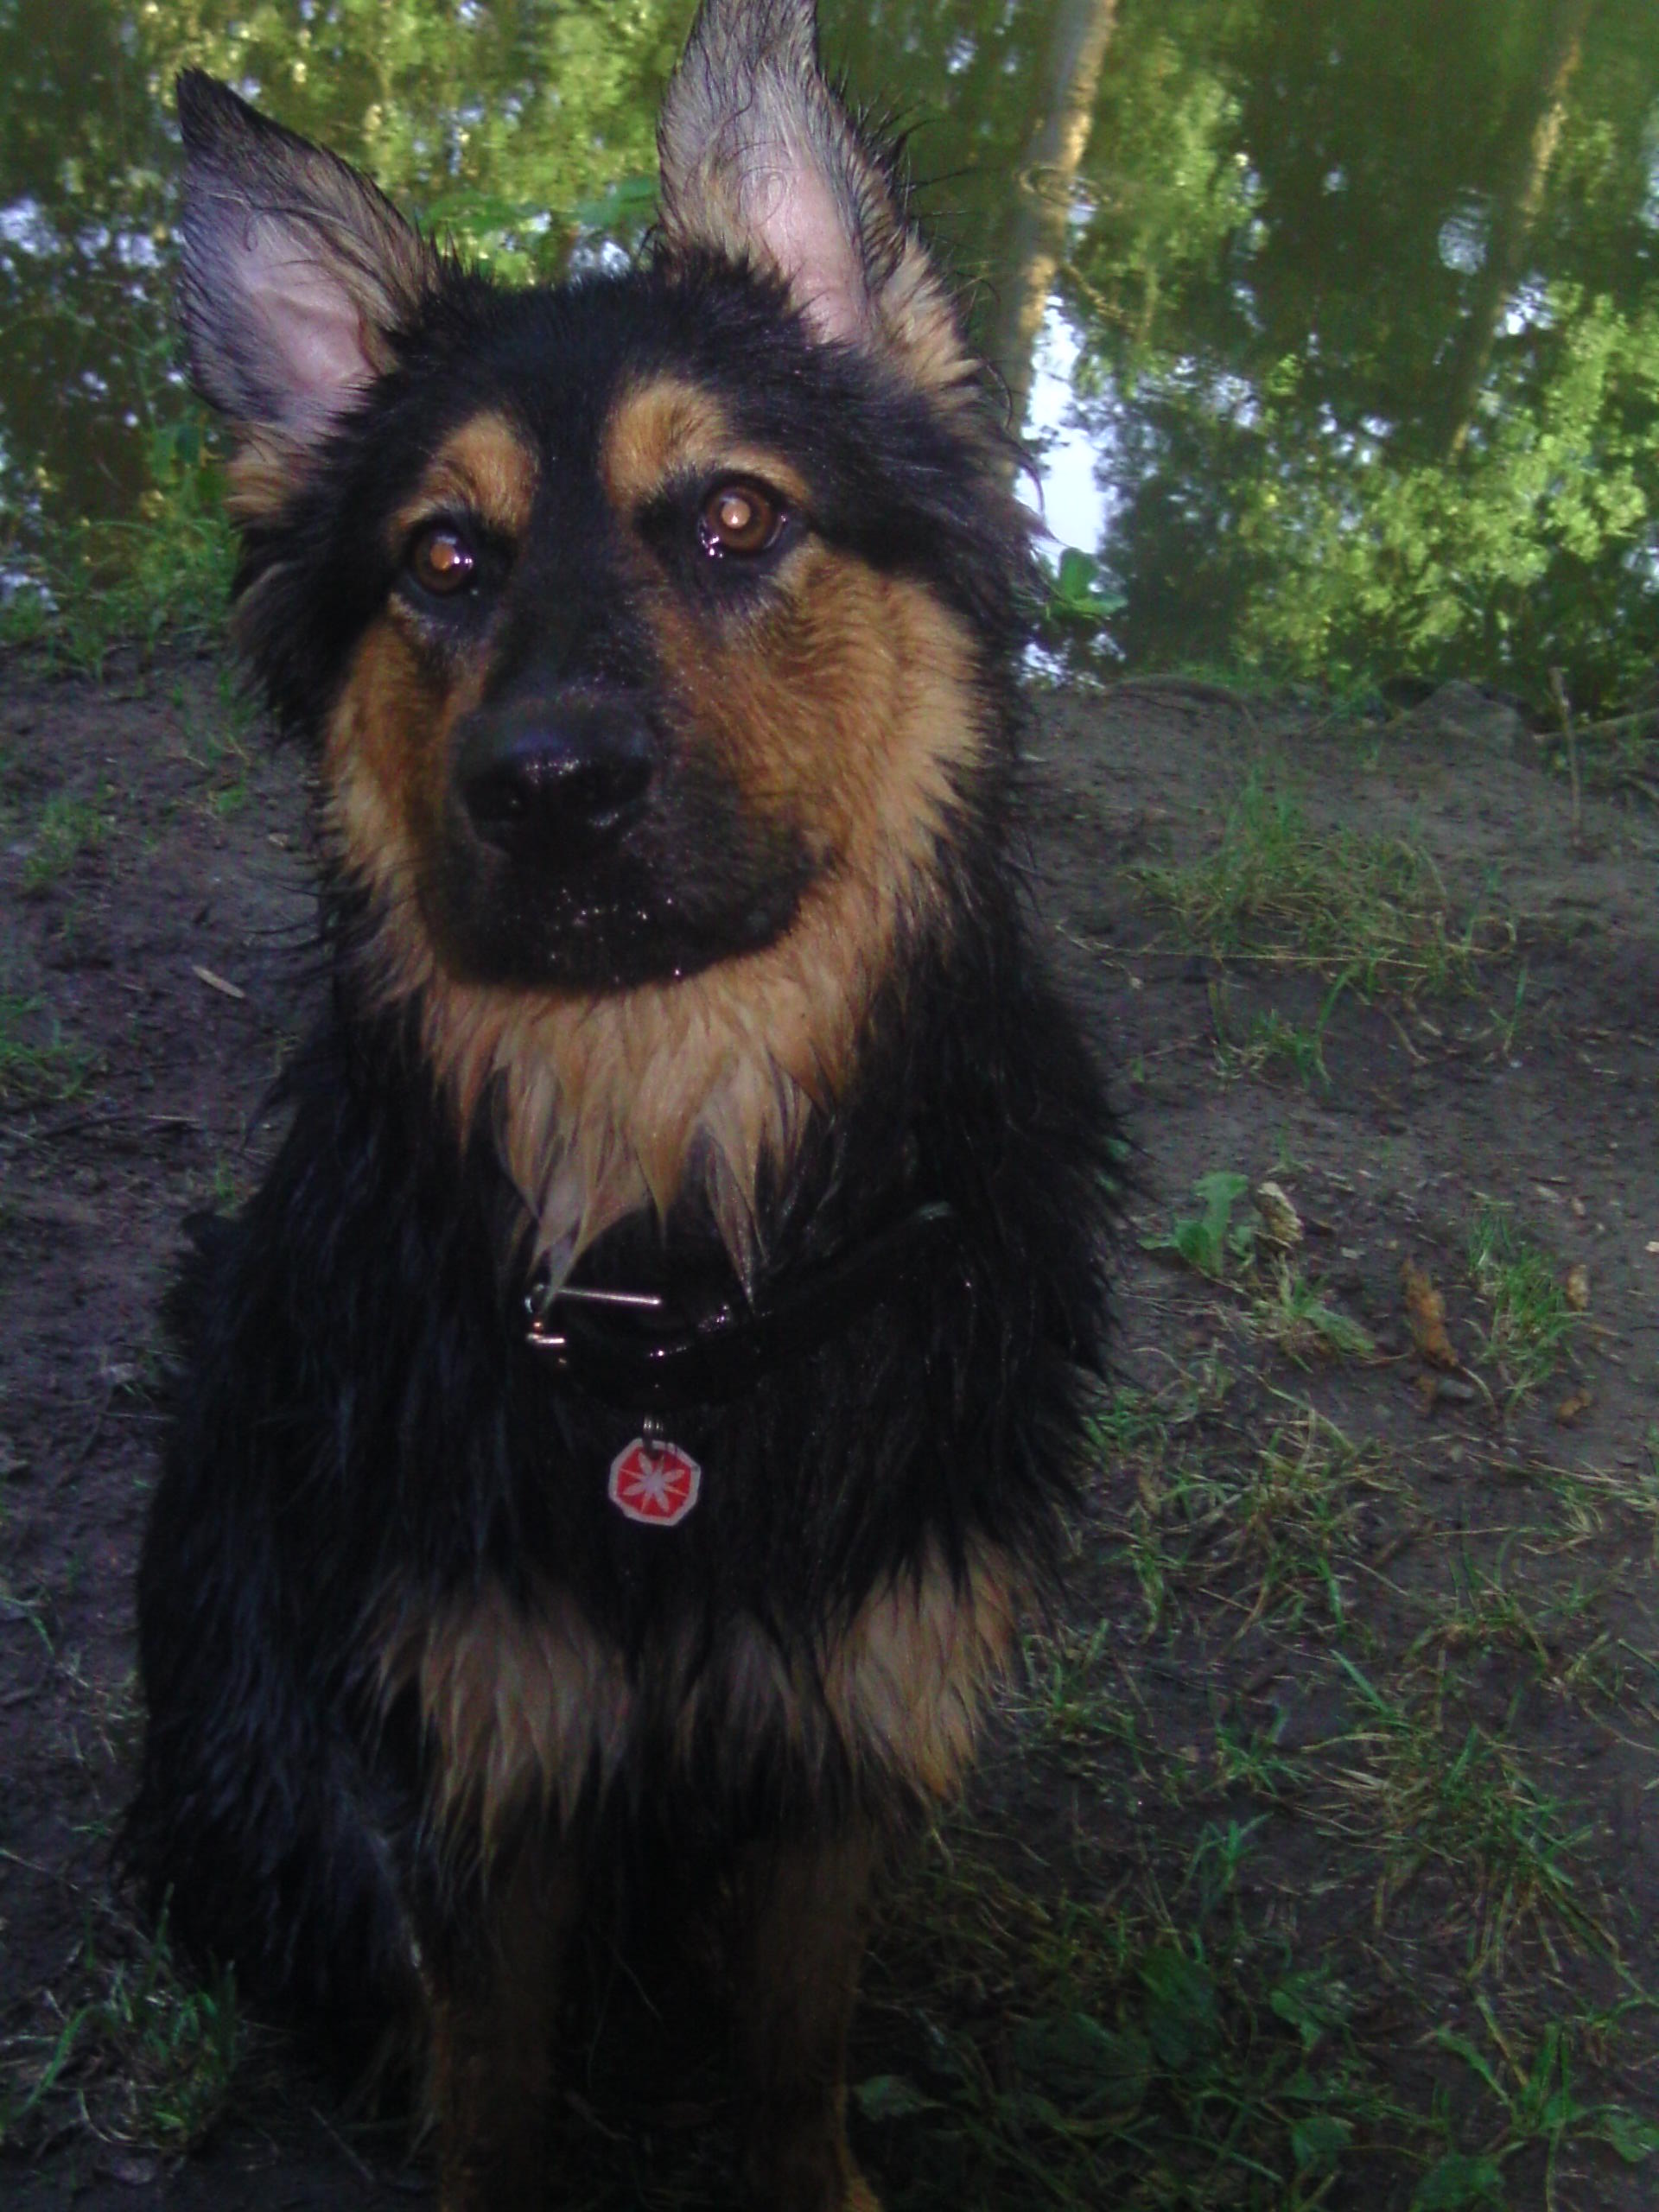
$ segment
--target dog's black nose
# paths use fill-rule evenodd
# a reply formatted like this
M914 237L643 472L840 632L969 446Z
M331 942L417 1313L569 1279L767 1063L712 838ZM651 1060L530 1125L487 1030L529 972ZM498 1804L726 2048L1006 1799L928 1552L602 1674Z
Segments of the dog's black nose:
M572 859L617 836L640 810L655 769L652 736L642 715L629 703L580 696L529 699L475 712L462 726L455 774L461 799L477 836L518 860L554 862Z

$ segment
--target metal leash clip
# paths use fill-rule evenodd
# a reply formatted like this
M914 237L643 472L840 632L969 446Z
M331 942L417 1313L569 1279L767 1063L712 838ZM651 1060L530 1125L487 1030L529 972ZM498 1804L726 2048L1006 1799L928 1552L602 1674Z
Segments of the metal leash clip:
M528 1340L538 1348L560 1352L569 1350L569 1338L552 1325L552 1309L561 1300L594 1309L652 1313L661 1313L665 1300L658 1294L555 1284L544 1275L533 1282L524 1295L524 1306L529 1320Z

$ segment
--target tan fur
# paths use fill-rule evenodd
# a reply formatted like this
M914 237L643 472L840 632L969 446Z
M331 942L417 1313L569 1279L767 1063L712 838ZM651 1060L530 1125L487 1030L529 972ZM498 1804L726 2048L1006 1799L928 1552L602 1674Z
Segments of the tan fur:
M498 1584L489 1583L475 1596L456 1599L429 1616L410 1606L394 1615L379 1656L383 1694L388 1700L413 1688L438 1753L436 1813L448 1823L475 1824L488 1851L503 1815L533 1802L561 1825L573 1812L590 1775L602 1784L613 1771L624 1745L632 1702L620 1655L605 1644L568 1597L545 1592L529 1607L518 1606Z
M279 429L250 429L242 437L226 469L226 505L232 519L240 526L273 521L281 515L303 477L307 452L301 442L283 435Z
M970 1560L964 1585L959 1585L936 1557L918 1578L902 1576L867 1601L832 1656L825 1678L825 1697L843 1740L858 1745L866 1766L903 1777L911 1787L941 1801L953 1791L972 1754L984 1696L1010 1654L1023 1592L1012 1561L1007 1554L985 1546Z
M617 400L605 429L601 449L601 474L609 499L619 515L628 519L677 476L752 475L766 480L798 506L805 504L806 487L794 465L780 454L741 441L732 430L715 397L698 386L677 377L658 377L633 385Z
M549 1589L521 1606L496 1583L430 1612L412 1601L392 1611L378 1660L385 1701L414 1690L438 1756L435 1811L448 1827L480 1835L487 1852L506 1817L531 1806L563 1824L590 1783L606 1788L642 1732L675 1744L683 1761L712 1746L726 1782L739 1789L766 1748L783 1745L811 1773L839 1746L879 1802L892 1791L941 1800L951 1791L971 1755L982 1697L1010 1650L1020 1591L1008 1556L985 1547L959 1582L938 1557L877 1590L811 1663L791 1663L759 1622L740 1621L709 1653L690 1630L648 1648L636 1677L566 1595Z
M457 717L476 703L485 670L468 663L446 677L435 670L399 601L394 600L365 634L327 736L324 747L325 829L360 883L376 893L394 920L390 934L398 937L410 930L423 857L438 841L451 731ZM526 528L536 487L537 463L533 450L506 417L489 410L461 425L435 455L420 484L391 524L390 551L408 540L423 522L472 513L510 541Z
M858 1036L904 914L928 900L955 768L975 757L985 736L964 634L920 588L809 547L794 604L781 611L773 643L711 667L691 624L671 605L659 612L666 659L679 678L701 739L725 753L750 804L804 831L819 872L789 930L774 944L685 978L592 997L483 988L458 982L436 968L423 935L397 932L394 988L423 991L429 1050L467 1124L493 1079L500 1078L503 1154L550 1251L563 1242L572 1256L624 1216L649 1205L664 1212L694 1173L705 1185L735 1266L753 1266L753 1211L763 1162L790 1160L810 1108L837 1097L851 1071Z
M406 538L425 520L474 513L501 537L516 543L528 526L538 474L536 449L506 416L487 410L470 419L448 437L429 465L416 491L393 522L393 538Z
M601 995L486 988L460 981L443 969L411 892L437 839L449 731L483 681L474 668L442 694L391 612L366 637L327 739L327 817L344 861L385 909L376 953L385 996L422 995L428 1051L465 1128L493 1094L504 1159L536 1224L537 1248L568 1262L617 1220L647 1205L664 1212L693 1178L702 1185L739 1272L753 1268L755 1190L765 1163L790 1160L810 1110L835 1100L852 1069L859 1033L904 916L928 904L956 772L976 758L987 735L972 643L963 626L914 581L881 575L808 536L785 563L777 601L711 653L707 631L665 582L645 592L666 683L687 726L760 818L795 836L816 870L792 925L776 944L690 977ZM626 517L681 469L752 471L799 499L794 473L779 458L729 442L713 401L680 382L666 379L625 397L606 443L605 476ZM480 502L485 460L511 493L527 500L518 449L508 426L486 421L452 439L410 513L423 515L464 467Z

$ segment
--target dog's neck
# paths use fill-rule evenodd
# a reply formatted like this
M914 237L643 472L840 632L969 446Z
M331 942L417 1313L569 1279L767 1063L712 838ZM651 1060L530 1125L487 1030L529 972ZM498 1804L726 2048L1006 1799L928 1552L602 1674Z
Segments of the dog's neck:
M833 1116L856 1069L879 977L892 976L900 933L941 925L939 888L919 876L880 888L849 871L828 876L809 893L789 930L768 947L680 979L588 995L543 994L463 982L447 975L406 931L371 941L378 995L418 1007L423 1049L451 1103L463 1143L486 1116L500 1157L531 1225L530 1261L559 1279L605 1231L637 1212L664 1221L684 1201L705 1211L746 1289L765 1260L761 1192L787 1187L812 1122Z

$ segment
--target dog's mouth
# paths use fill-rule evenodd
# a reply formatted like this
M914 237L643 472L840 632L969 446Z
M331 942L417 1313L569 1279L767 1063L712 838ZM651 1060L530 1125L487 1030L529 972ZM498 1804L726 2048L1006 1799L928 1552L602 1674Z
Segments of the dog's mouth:
M808 885L821 869L798 836L753 817L733 784L666 733L638 693L575 687L475 711L455 729L442 828L423 900L446 964L469 982L609 989L681 977L772 942L788 928Z

